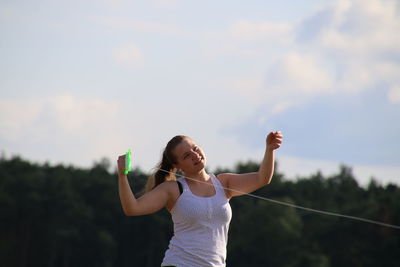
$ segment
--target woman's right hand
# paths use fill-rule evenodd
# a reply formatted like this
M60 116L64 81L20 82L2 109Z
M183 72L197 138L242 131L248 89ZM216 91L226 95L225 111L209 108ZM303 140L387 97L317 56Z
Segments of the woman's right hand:
M125 155L120 155L118 158L117 162L118 170L118 174L119 176L124 175L125 169L126 155L124 154Z

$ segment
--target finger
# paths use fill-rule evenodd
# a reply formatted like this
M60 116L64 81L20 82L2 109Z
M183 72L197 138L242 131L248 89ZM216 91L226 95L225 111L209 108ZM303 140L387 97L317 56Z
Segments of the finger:
M124 167L125 165L125 155L122 155L118 157L118 162L117 160L118 166L119 167Z
M277 139L276 142L276 143L281 144L282 144L282 140L281 139Z
M278 142L276 141L282 142L283 139L280 137L274 137L276 138L272 139L272 142Z

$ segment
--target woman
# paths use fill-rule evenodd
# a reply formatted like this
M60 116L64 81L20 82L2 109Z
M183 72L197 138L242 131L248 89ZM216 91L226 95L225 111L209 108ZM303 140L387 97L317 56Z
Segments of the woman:
M258 172L242 174L223 173L216 176L205 172L206 160L204 152L191 138L184 136L176 136L169 141L164 151L156 172L149 180L146 186L146 193L137 200L131 190L127 178L124 173L125 165L125 155L118 156L119 195L124 213L128 216L143 215L153 213L165 207L171 213L174 226L174 233L161 266L191 267L196 266L225 266L227 238L229 223L231 219L231 209L228 201L233 197L252 192L270 183L274 170L274 150L280 147L283 135L279 132L270 132L266 139L266 150ZM174 175L175 171L181 171L186 177L177 179Z

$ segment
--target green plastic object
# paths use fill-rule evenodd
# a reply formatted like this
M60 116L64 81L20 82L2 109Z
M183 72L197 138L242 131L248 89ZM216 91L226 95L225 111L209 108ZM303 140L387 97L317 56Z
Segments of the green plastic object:
M126 153L125 162L125 169L124 174L127 175L131 169L131 156L132 152L130 148Z

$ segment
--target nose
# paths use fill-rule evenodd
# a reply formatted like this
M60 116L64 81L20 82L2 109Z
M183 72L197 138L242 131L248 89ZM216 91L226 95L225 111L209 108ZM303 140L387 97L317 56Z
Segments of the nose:
M192 153L192 159L197 160L199 158L201 158L200 154L198 152L194 151Z

